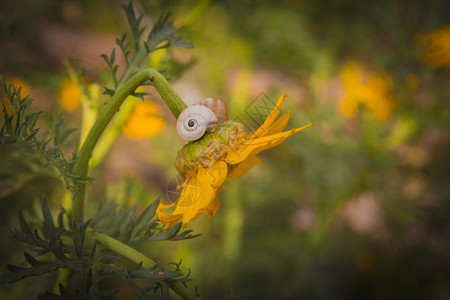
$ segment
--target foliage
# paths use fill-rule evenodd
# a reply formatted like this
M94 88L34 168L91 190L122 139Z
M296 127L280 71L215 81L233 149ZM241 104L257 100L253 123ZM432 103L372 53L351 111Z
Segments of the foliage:
M42 200L42 211L43 219L41 228L30 228L21 211L19 211L19 221L21 230L11 230L12 235L29 248L32 254L24 251L24 257L31 267L22 267L11 265L6 266L12 273L0 275L0 283L11 283L32 276L38 276L61 269L68 269L74 271L77 276L75 282L70 282L70 292L63 284L59 283L60 298L67 297L103 297L117 292L113 290L102 290L100 277L104 279L113 276L123 278L135 291L139 299L147 299L148 292L157 293L166 286L176 282L186 284L189 280L190 271L186 276L181 272L180 263L170 263L176 267L173 271L167 270L158 263L148 268L142 268L142 262L129 271L118 255L112 255L109 249L92 238L95 231L101 231L104 225L106 229L113 228L111 236L115 236L123 231L125 238L121 239L127 243L143 241L181 240L193 237L188 230L179 234L180 226L175 230L160 232L156 227L155 210L159 201L156 201L146 208L143 213L136 218L132 216L135 210L130 210L129 214L125 216L125 220L114 214L107 215L113 209L114 204L109 205L92 219L79 226L73 221L71 216L63 209L58 213L56 225L46 199ZM47 292L38 299L51 299L50 296L57 296L51 292ZM135 279L146 279L144 288ZM120 227L109 225L114 221L119 221ZM39 260L35 257L42 257L48 260Z
M181 243L140 242L148 230L141 231L132 246L146 253L153 253L163 262L180 259L191 269L202 296L207 299L450 299L450 218L450 158L449 71L435 62L448 58L446 29L449 24L450 1L439 0L406 2L385 0L368 3L353 0L311 1L160 1L139 0L139 4L157 21L159 12L170 8L186 39L195 41L196 51L175 51L178 60L185 62L197 56L196 72L189 72L189 80L176 86L194 100L204 97L217 97L226 102L231 114L246 122L247 109L262 91L273 100L281 93L289 94L286 110L293 109L290 127L314 120L315 127L263 156L261 165L235 183L229 182L220 194L222 207L213 220L201 218L191 227L203 237ZM99 34L100 40L122 24L111 1L43 1L17 0L0 3L1 69L30 83L33 92L43 90L52 96L55 81L61 79L60 57L51 55L55 49L40 43L42 21L78 32ZM89 199L86 218L95 218L98 212L115 203L109 214L126 220L129 207L137 203L133 219L137 220L149 203L131 196L120 200L113 192L104 199L102 187L112 185L103 175L117 179L126 177L152 189L150 199L163 190L174 173L173 160L182 142L172 135L173 125L167 120L163 133L149 140L119 141L107 158L104 167L93 173L97 177L94 194ZM37 294L37 287L61 294L47 282L55 281L54 271L47 276L36 277L1 287L0 298ZM30 229L38 227L27 209L32 197L22 197L35 187L29 183L8 199L2 198L2 208L21 206ZM164 72L166 78L176 78L171 71L179 66L170 57L172 50L161 49L150 53L152 66ZM384 95L395 104L384 123L373 119L373 111L385 107L386 101L368 106L367 93ZM350 87L362 93L354 100L355 115L348 119L341 112L342 99ZM364 69L361 78L346 86L340 75L350 63L356 63ZM5 239L1 249L4 257L22 267L14 239ZM127 46L129 67L135 52L134 34L130 31L120 43ZM389 95L382 87L369 83L372 74L390 77ZM17 152L11 151L0 169L0 184L6 183L4 173L16 172L8 158ZM101 287L128 292L122 279L114 282L115 274ZM31 168L31 159L24 155L23 163L36 173L46 161L38 153L39 163ZM126 241L128 232L119 229L113 238L118 242ZM140 54L147 52L144 44L150 31L140 34ZM42 258L27 248L28 253L40 261L55 261L51 253ZM96 67L88 66L87 83L98 75ZM97 241L97 253L117 257ZM66 122L77 122L79 110L66 115ZM119 64L123 50L119 44L112 67ZM2 223L11 223L9 209L3 209ZM106 230L104 218L95 225L98 234ZM68 282L58 278L70 295L75 295ZM109 70L107 88L117 91ZM50 208L60 199L46 193ZM65 14L73 7L84 13L77 19L75 14ZM118 261L132 270L137 266L123 259ZM50 127L41 116L41 133ZM153 238L162 232L151 226L148 222ZM89 276L80 274L80 285L86 284ZM127 68L127 78L140 66ZM120 81L123 68L119 66L115 78ZM63 241L73 248L73 241L63 236ZM206 7L201 13L196 9L198 2ZM85 243L92 245L88 229ZM100 107L109 98L105 95L99 102ZM112 227L121 227L114 220L110 219ZM60 174L51 166L51 176ZM51 97L42 103L52 105ZM69 137L67 150L72 151ZM152 268L151 263L140 268ZM139 24L147 23L145 16ZM66 216L65 227L70 229Z
M105 88L104 94L113 95L120 84L124 82L137 72L144 61L151 52L175 46L191 48L192 44L182 41L182 36L170 21L170 12L159 17L152 29L148 34L147 38L142 39L145 29L140 26L144 15L136 16L131 3L122 6L127 17L128 23L131 29L132 36L131 41L126 32L121 37L116 39L116 43L121 50L127 66L121 76L117 79L117 71L119 67L116 63L116 53L114 48L110 55L102 54L101 57L106 63L110 71L112 79L114 84L114 88ZM145 93L138 93L134 92L133 95L142 99ZM132 47L129 46L132 42Z
M9 274L0 275L0 283L12 283L28 277L34 277L57 272L59 293L48 291L40 295L38 299L75 299L81 298L98 299L118 292L104 287L104 282L110 278L118 278L130 285L138 299L166 299L170 297L170 289L185 299L195 299L187 290L187 283L191 281L189 271L185 275L181 270L180 263L170 263L168 268L155 262L134 248L138 243L187 240L199 235L192 235L192 230L181 230L181 223L164 232L156 217L155 213L159 200L154 201L138 214L139 206L117 205L113 198L102 202L93 218L84 222L72 210L61 207L55 223L53 213L44 196L42 203L42 214L41 227L34 228L21 211L19 211L19 223L21 230L10 229L13 236L29 249L23 255L29 267L8 265ZM79 158L75 152L70 160L65 158L68 140L75 129L65 129L62 115L54 119L54 131L42 134L38 126L40 113L30 112L31 97L21 98L20 89L11 84L7 86L4 80L0 77L1 87L3 91L0 144L22 144L32 152L40 154L46 162L41 168L54 168L63 180L67 190L66 198L78 194L80 186L91 183L92 179L88 177L89 181L82 181L75 167ZM120 87L127 84L140 69L143 61L153 51L174 46L191 47L191 45L181 41L182 37L170 21L168 14L163 15L155 24L145 40L141 40L145 29L139 26L143 16L136 17L131 3L123 7L131 28L133 49L129 48L127 33L115 41L124 54L126 65L123 74L117 79L118 66L115 62L115 48L110 56L102 55L109 68L114 85L113 89L105 88L105 94L113 96ZM130 92L134 96L142 98L144 93ZM131 266L122 257L126 257L135 264ZM60 202L57 198L53 202Z
M63 179L68 189L74 189L74 181L80 182L80 179L75 176L71 173L71 167L74 162L74 158L66 161L63 151L64 144L69 136L76 129L64 129L62 115L59 116L54 119L54 128L52 134L47 132L38 137L39 129L36 127L40 112L30 112L30 107L32 100L28 95L23 99L21 98L20 89L11 84L7 85L3 78L0 76L0 85L5 97L2 100L2 113L0 135L0 144L20 143L31 149L34 153L38 153L47 162L47 166L42 167L50 166L57 170L59 174Z

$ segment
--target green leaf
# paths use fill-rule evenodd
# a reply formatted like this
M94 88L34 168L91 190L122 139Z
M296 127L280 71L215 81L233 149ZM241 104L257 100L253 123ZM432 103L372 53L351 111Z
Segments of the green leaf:
M181 223L177 223L177 224L171 227L165 231L162 231L155 234L149 238L145 240L147 242L152 241L156 241L169 240L176 236L177 234L181 229L182 225Z
M169 262L169 265L174 265L176 267L175 271L179 272L180 270L180 266L182 262L182 259L179 259L181 260L177 263L173 262Z
M133 223L134 223L133 215L134 215L136 209L136 205L134 205L130 208L132 209L129 209L127 214L125 214L125 218L120 222L119 231L121 234L125 234L129 226ZM126 212L126 210L123 211Z
M128 56L130 52L128 49L128 43L125 43L125 41L127 37L127 33L124 33L120 39L116 38L116 44L121 48L123 55L125 59L126 64L128 65L129 61L128 60Z
M38 265L40 262L33 257L29 254L26 252L24 252L24 256L27 262L32 266Z
M149 93L143 92L133 92L132 95L142 100L144 100L144 96L149 95Z
M58 215L57 219L58 227L60 228L64 228L64 214L66 213L63 207L61 207L61 210Z
M38 266L29 268L24 268L16 267L13 272L8 274L0 275L0 283L12 283L25 278L32 276L38 276L52 272L59 268L58 262L41 262Z
M156 210L159 204L159 198L152 203L151 203L137 219L134 224L131 233L131 239L132 239L138 235L138 233L145 229L149 221L155 216Z
M38 232L36 228L34 231L34 233L31 237L35 245L45 249L49 249L46 241L40 237Z
M44 235L50 240L54 240L54 241L58 239L54 225L53 219L48 205L44 195L43 200L42 207L42 211L44 219L43 226L44 224Z
M19 221L22 231L27 235L31 235L32 233L22 213L20 209L19 211Z
M103 93L104 95L108 95L113 96L115 92L115 90L108 88L104 87L105 91Z
M190 239L196 238L197 237L202 235L200 234L191 235L190 233L194 231L192 230L185 230L177 235L170 240L174 241L178 241Z
M85 239L85 234L86 230L90 223L90 220L86 221L82 226L77 226L74 222L73 225L73 232L72 236L73 244L75 252L75 255L80 259L82 258L84 241Z
M160 271L148 269L144 270L140 269L142 270L132 271L128 271L129 275L133 278L143 278L157 280L164 280L173 279L177 277L183 276L183 273L175 271Z
M112 213L117 206L118 205L112 202L104 209L102 209L102 207L103 201L100 205L99 209L95 216L93 218L90 225L95 226L101 221L109 214Z
M112 68L112 65L110 60L106 54L101 54L100 56L107 64L110 69Z
M135 52L139 51L140 47L139 45L141 33L142 33L139 27L142 19L142 15L138 18L137 19L132 6L132 5L131 1L128 5L122 5L122 7L126 15L133 36L134 42Z
M58 142L59 142L59 145L62 145L70 135L76 131L78 130L75 128L71 128L66 130L62 133L62 134Z
M113 65L115 61L115 49L114 47L111 53L110 58L111 65Z
M178 41L180 40L176 40L169 43L171 44L169 45L174 46L186 48L194 48L194 44L188 42Z

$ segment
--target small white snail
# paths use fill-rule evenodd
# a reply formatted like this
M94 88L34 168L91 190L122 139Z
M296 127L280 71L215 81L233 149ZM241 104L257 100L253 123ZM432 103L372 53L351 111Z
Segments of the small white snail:
M213 98L207 98L198 104L190 106L183 111L179 116L177 122L177 132L181 138L187 141L194 141L199 139L208 131L212 131L221 123L228 119L228 113L225 106L221 100Z
M204 135L206 131L216 127L218 123L218 121L213 111L207 107L199 104L198 105L194 105L187 108L179 115L177 122L177 132L181 138L187 141L194 141L200 139Z

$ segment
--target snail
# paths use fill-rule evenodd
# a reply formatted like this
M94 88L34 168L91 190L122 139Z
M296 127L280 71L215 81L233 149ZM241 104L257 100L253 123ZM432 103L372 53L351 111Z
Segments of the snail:
M213 131L220 124L228 119L228 113L224 104L221 100L214 98L207 98L199 103L188 107L179 115L177 122L177 132L181 138L187 141L194 141L199 139L208 131Z
M205 106L211 109L215 114L220 124L227 120L228 120L228 112L224 102L219 99L215 98L208 98L201 101L200 104Z

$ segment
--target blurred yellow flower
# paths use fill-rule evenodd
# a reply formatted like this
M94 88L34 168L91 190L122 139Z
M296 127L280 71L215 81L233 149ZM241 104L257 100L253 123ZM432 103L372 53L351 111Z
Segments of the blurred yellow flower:
M128 119L126 123L122 128L123 133L130 138L147 138L152 137L160 133L164 127L165 123L164 119L160 110L156 103L147 101L139 101L135 106L134 110Z
M66 79L61 82L59 97L59 102L62 107L67 110L71 111L79 107L81 103L82 99L82 91L79 85L74 81L70 79Z
M277 120L276 120L286 95L281 95L276 105L265 121L255 132L247 134L243 125L237 122L227 121L221 124L215 131L204 135L201 139L187 144L179 151L176 161L175 166L184 180L179 198L174 203L168 204L160 203L157 209L157 214L161 223L166 224L165 228L172 226L181 220L185 228L191 221L204 214L211 217L215 214L219 207L218 193L222 190L222 185L230 178L236 178L245 174L254 166L261 161L257 156L260 152L275 147L292 135L309 127L312 123L302 127L282 132L290 118L290 111ZM169 209L174 209L170 212L162 212Z
M9 77L5 77L4 79L7 89L10 84L11 84L17 89L21 88L20 89L20 98L24 100L25 97L30 95L30 88L28 84L24 81L18 77L12 76ZM5 95L1 94L0 95L0 101L5 110L9 117L10 116L12 115L13 109L11 103L6 99ZM1 116L1 120L3 120L3 112L0 112Z
M30 95L30 88L28 84L20 78L15 76L11 76L9 77L5 77L5 81L7 85L12 84L16 87L16 89L20 88L21 90L20 96L23 98Z
M354 118L358 113L360 104L371 112L375 120L382 122L386 120L393 112L395 107L395 99L391 93L392 85L392 79L387 75L378 74L370 72L359 63L351 62L344 66L340 73L340 78L343 89L343 95L339 102L342 115L348 118Z
M440 67L450 69L450 25L446 25L426 35L421 39L426 49L426 59L429 64L434 67Z

